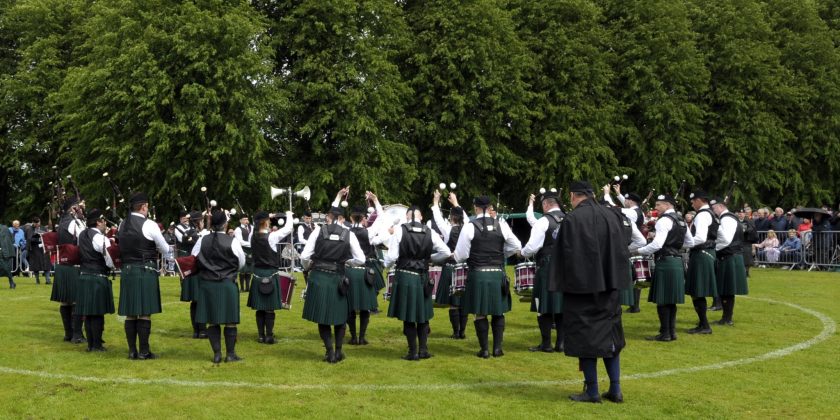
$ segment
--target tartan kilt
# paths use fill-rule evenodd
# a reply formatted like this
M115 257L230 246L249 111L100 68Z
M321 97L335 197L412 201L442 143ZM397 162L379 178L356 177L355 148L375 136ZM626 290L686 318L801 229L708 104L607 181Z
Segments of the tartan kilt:
M657 305L676 304L680 304L684 303L685 288L684 283L684 269L683 262L681 257L663 257L656 261L654 277L649 292L648 301L656 303Z
M378 295L378 292L386 287L383 271L383 267L381 262L377 259L370 258L366 260L365 267L369 269L372 268L376 271L376 275L374 279L374 289Z
M685 290L686 294L694 297L710 297L717 296L716 265L716 254L714 249L708 249L704 250L691 250L690 255L685 286Z
M115 309L113 295L112 283L105 275L81 273L77 285L76 313L80 315L101 315L114 313Z
M347 296L349 311L370 311L378 308L377 293L375 286L371 286L366 282L365 277L366 272L369 268L365 266L360 267L348 267L346 270L346 275L350 283L349 292ZM381 278L381 272L377 272L380 278Z
M255 310L272 311L282 309L282 298L280 288L278 272L277 269L255 268L253 277L250 288L247 302L247 306ZM274 284L274 288L272 292L268 294L264 294L259 291L259 287L262 278L270 278Z
M424 283L428 281L428 273L415 273L404 270L397 270L395 276L394 283L388 309L388 317L399 319L406 322L426 323L434 317L433 306L431 296L426 297L424 293Z
M77 285L80 273L79 266L72 266L56 264L55 269L55 274L53 277L53 286L51 292L51 301L66 303L76 302L77 293Z
M502 290L505 277L505 273L500 270L494 270L484 271L471 269L468 274L464 296L462 297L463 307L467 313L478 315L501 315L510 311L512 306L511 293L502 294Z
M121 269L120 290L120 298L118 310L118 314L122 316L139 316L150 315L162 312L159 282L159 276L156 263L151 261L144 263L138 263L124 264Z
M342 325L347 322L348 310L347 298L341 295L338 290L342 277L339 273L327 272L319 270L310 271L302 317L307 320L320 324L327 325Z
M549 271L550 265L546 259L545 262L537 267L536 275L534 281L530 311L542 314L563 314L563 296L562 292L551 292L548 290L549 282Z
M748 286L743 256L739 254L735 254L718 260L716 275L717 277L717 290L720 296L737 295L748 295Z
M242 269L239 270L239 273L244 274L253 274L255 269L254 265L253 256L253 251L248 247L242 247L243 250L246 257L246 262Z
M198 274L194 274L184 278L181 282L181 290L180 301L186 302L190 302L195 301L198 295L199 283L200 279Z
M620 305L633 306L635 305L635 297L634 293L635 287L634 271L632 263L630 264L628 272L631 286L626 289L618 289L618 296Z
M441 275L434 303L440 305L445 305L459 307L462 305L462 297L458 296L450 295L449 291L451 286L452 278L454 271L454 265L450 264L444 264L441 271Z
M222 324L238 324L240 321L240 309L239 290L233 279L227 279L220 281L200 279L198 292L196 314L195 318L197 323L204 323L213 325Z

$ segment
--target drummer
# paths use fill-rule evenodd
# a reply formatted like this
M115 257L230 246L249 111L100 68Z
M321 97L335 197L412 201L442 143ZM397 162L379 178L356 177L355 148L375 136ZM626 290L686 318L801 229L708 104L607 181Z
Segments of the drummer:
M205 324L196 322L197 300L200 276L196 273L185 277L181 279L181 290L180 301L185 302L190 302L190 318L193 331L193 339L204 339L208 338ZM199 211L194 211L181 218L181 223L185 222L189 224L185 228L183 238L179 246L188 247L183 250L187 252L187 256L191 254L193 248L200 238L209 234L209 230L204 229L204 219ZM176 227L176 236L180 230Z
M453 295L448 292L450 288L454 271L455 258L450 257L442 269L438 287L439 291L435 297L435 303L449 306L449 317L453 332L450 337L454 339L466 339L465 330L468 319L468 313L462 308L462 296ZM435 190L433 197L432 213L436 224L443 233L443 240L452 252L454 252L464 221L464 210L460 207L455 192L449 192L448 200L452 206L448 220L444 220L440 207L441 191Z
M255 281L251 284L247 302L247 306L255 310L259 343L275 344L274 329L276 315L275 311L283 307L281 292L279 288L278 276L280 259L277 247L281 239L292 232L294 223L286 223L282 228L272 232L270 228L270 215L266 212L260 212L254 215L256 228L249 241L253 250L254 273ZM286 220L292 220L293 215L290 210L286 215Z
M632 252L634 255L655 256L655 272L647 301L656 303L660 326L659 335L646 337L647 340L666 342L677 340L675 330L677 305L684 303L684 268L681 256L681 247L689 247L693 244L691 235L686 235L687 228L685 222L675 211L676 201L671 195L658 195L655 204L659 217L655 225L655 237L649 244Z
M252 230L248 217L244 215L240 218L240 224L234 231L234 237L240 244L246 256L246 265L238 272L240 292L245 292L251 289L250 284L254 266L254 263L252 254L250 241ZM286 219L291 221L292 219Z
M105 319L104 315L114 313L115 311L111 281L107 277L108 270L114 268L114 263L106 250L110 244L104 235L106 224L102 211L93 208L86 216L86 222L87 228L79 234L79 242L81 266L78 285L77 308L78 314L85 317L85 329L87 333L88 341L87 351L105 351L102 339Z
M563 352L562 311L563 299L562 292L549 292L548 287L552 250L555 242L552 235L559 227L565 215L559 205L559 196L553 192L547 192L541 195L541 204L543 216L532 225L530 237L528 241L521 251L521 255L526 258L536 257L537 269L533 287L533 297L530 310L538 314L537 321L541 336L540 344L529 349L533 352ZM550 345L552 322L557 330L557 334L554 347Z
M388 251L385 256L385 267L395 266L396 272L387 316L397 318L403 321L403 331L408 341L408 353L402 359L413 361L432 357L427 345L429 321L434 315L431 296L433 286L429 283L428 270L429 261L442 262L451 256L451 252L444 242L430 229L422 224L422 214L416 206L411 206L405 215L408 221L395 230L388 247ZM419 339L419 352L417 345Z
M716 252L715 247L719 223L717 218L710 208L708 194L701 190L697 190L690 195L690 202L696 213L690 228L690 234L693 238L693 246L690 250L685 292L692 297L693 305L698 317L698 323L696 327L688 330L688 334L711 334L712 330L707 317L707 297L713 297L718 295L717 289L715 268L716 264Z
M486 316L492 315L493 347L493 357L500 357L504 355L502 348L505 325L505 313L511 310L511 298L504 271L505 257L517 253L521 248L521 243L514 235L508 225L493 218L488 210L491 206L489 196L479 196L473 201L476 218L464 226L459 236L454 255L456 262L467 262L470 268L463 304L466 311L475 315L474 324L480 347L477 357L489 359L488 342L488 334L490 327Z
M645 220L644 215L639 205L642 201L641 197L635 193L621 194L621 183L614 183L612 187L621 205L619 208L626 218L634 225L636 229L645 241L642 245L643 246L648 242L641 233L641 230ZM620 290L620 304L630 306L629 313L640 313L640 302L641 288L633 286L631 286L630 297L627 290ZM610 206L615 206L610 194L610 186L606 185L603 187L604 199ZM631 247L631 251L638 248L640 247ZM633 236L634 241L636 237L634 231Z

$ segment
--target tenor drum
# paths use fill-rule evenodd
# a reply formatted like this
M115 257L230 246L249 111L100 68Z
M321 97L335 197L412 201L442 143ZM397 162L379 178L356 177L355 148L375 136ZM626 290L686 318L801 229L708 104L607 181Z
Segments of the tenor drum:
M651 259L640 256L630 258L633 268L633 274L635 283L646 282L650 282L653 277L653 260Z
M534 282L536 274L536 264L533 262L523 262L515 266L515 285L514 289L516 294L520 296L527 297L532 296L533 292Z
M466 288L466 284L468 273L468 267L466 263L459 263L454 265L451 284L450 287L450 296L462 296Z
M296 280L292 274L290 273L281 272L278 279L279 287L281 294L282 308L287 310L291 309L292 299L294 291Z
M391 269L388 274L388 280L386 286L385 291L383 295L384 300L389 301L392 294L395 277L396 271L395 269Z
M442 267L438 266L429 266L429 281L433 284L432 299L434 300L437 294L438 289L442 274Z

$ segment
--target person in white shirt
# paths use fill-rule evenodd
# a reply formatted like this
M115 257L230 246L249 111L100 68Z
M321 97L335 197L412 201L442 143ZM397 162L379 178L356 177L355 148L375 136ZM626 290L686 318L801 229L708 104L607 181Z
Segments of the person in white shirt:
M707 297L713 297L718 296L715 270L716 260L716 252L715 247L719 224L717 217L712 211L709 205L710 196L701 190L697 190L690 195L691 204L696 213L692 222L689 233L692 237L693 246L690 251L685 290L686 294L691 295L693 305L698 317L698 323L696 327L688 330L688 334L712 334L707 315Z
M248 217L243 215L240 219L240 224L234 231L234 237L240 244L246 256L246 263L240 271L239 274L239 282L240 292L246 292L250 290L250 284L253 272L253 261L250 240L253 230Z
M710 201L711 208L719 218L719 224L715 247L717 259L716 279L717 283L717 291L720 296L723 313L722 317L717 323L721 325L733 326L733 314L736 295L748 295L748 287L743 255L743 231L742 226L735 214L729 211L724 201L718 197Z
M102 339L102 334L104 330L104 315L115 312L111 282L107 276L108 271L114 268L114 264L107 250L111 242L103 234L107 225L101 210L94 209L87 213L87 228L80 233L78 242L80 251L80 272L76 312L80 315L85 317L85 329L88 339L87 351L105 351Z
M450 288L455 269L455 259L450 256L442 268L435 303L449 306L449 318L453 333L449 338L458 339L464 339L468 320L468 313L463 309L461 296L450 294ZM452 206L448 219L444 219L441 211L440 204L441 192L436 190L433 196L432 214L436 224L443 234L443 240L451 251L454 252L459 236L464 224L465 213L463 209L459 204L455 192L449 192L448 200Z

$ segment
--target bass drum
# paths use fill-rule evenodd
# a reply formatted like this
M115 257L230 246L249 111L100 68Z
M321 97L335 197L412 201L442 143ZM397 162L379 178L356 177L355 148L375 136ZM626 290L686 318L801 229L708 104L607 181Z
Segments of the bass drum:
M379 217L386 217L390 225L396 225L401 224L406 222L406 214L408 210L408 206L401 204L392 204L383 206L383 216L376 215Z

